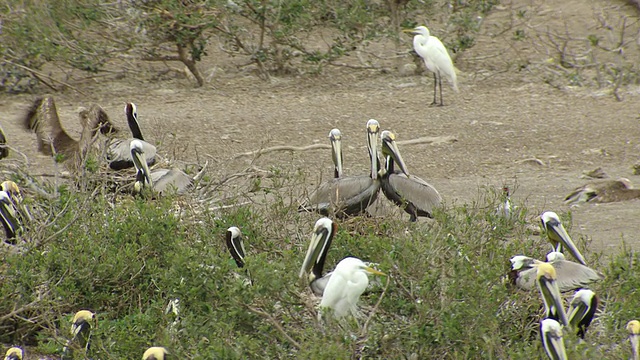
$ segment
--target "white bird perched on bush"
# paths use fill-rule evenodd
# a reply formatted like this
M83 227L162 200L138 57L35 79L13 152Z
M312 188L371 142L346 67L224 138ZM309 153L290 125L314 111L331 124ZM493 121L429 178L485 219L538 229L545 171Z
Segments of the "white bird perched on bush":
M458 92L456 71L450 56L447 50L441 41L436 36L431 36L428 28L424 26L419 26L412 29L407 29L402 31L411 33L415 35L413 39L413 47L416 52L423 60L428 70L434 73L434 98L432 105L437 104L436 97L438 83L440 87L440 106L443 106L442 91L442 84L441 77L445 76L451 85L454 91Z
M334 318L341 318L345 316L350 312L352 315L356 315L357 309L357 303L361 294L366 290L369 281L367 274L387 275L372 268L358 258L348 257L340 261L334 270L331 277L324 290L323 296L320 305L321 310L326 309L332 309ZM318 317L321 318L321 312Z

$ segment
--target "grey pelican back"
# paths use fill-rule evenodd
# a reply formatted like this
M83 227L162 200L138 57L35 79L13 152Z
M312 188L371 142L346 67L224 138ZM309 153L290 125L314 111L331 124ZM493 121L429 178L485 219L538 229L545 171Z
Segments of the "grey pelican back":
M383 131L381 135L382 143L382 152L386 159L386 168L381 177L381 184L382 190L386 197L400 207L410 215L410 221L416 221L419 216L432 218L434 208L440 205L443 200L437 190L430 184L418 177L409 175L403 160L397 147L395 140L395 135L389 131ZM395 171L395 165L396 161L401 170Z
M125 107L125 113L128 125L131 131L133 138L121 139L114 138L109 142L107 150L107 158L110 168L114 170L119 170L134 167L134 163L132 158L130 149L131 143L134 139L138 139L142 144L142 151L144 152L148 166L152 166L156 161L156 147L144 140L138 120L137 108L135 104L131 103L127 103Z

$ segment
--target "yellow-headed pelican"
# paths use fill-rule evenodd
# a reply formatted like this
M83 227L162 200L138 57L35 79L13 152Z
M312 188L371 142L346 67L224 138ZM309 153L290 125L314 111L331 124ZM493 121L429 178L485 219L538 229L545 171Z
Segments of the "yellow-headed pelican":
M7 141L4 132L0 126L0 160L9 156L9 149L7 146Z
M556 271L558 288L562 293L579 289L604 278L602 274L584 265L574 262L566 260L563 254L555 251L547 254L547 262L552 264ZM536 286L535 281L537 274L537 269L532 265L538 260L522 255L518 255L511 258L512 268L510 275L511 282L519 288L526 290L531 290Z
M564 344L562 327L559 322L553 319L547 318L540 322L540 331L543 347L547 356L548 356L550 360L566 360L567 358L566 352Z
M366 208L376 200L380 186L378 175L379 161L377 153L378 149L377 139L380 127L376 120L372 119L367 122L367 142L371 165L371 176L352 176L335 178L320 185L309 197L309 201L299 207L299 211L316 211L325 216L332 215L339 217L357 215L365 212ZM342 154L340 142L340 138L330 135L336 175L341 176L342 166Z
M357 315L357 303L361 294L365 291L369 283L368 274L387 275L372 268L358 258L348 257L340 261L334 270L325 288L320 305L321 311L318 315L321 319L322 311L327 310L332 311L334 318L342 318L349 314Z
M33 220L33 219L27 206L24 204L22 195L20 189L16 183L12 181L8 180L0 183L0 190L4 191L8 194L11 199L14 209L17 215L21 218L22 222L29 222Z
M621 178L616 180L607 180L595 181L574 189L570 194L565 197L565 203L570 204L578 204L582 202L605 203L630 200L640 198L640 189L634 189L630 180L625 178Z
M21 227L20 223L16 216L10 196L4 191L0 191L0 220L4 228L8 243L15 244L15 240L16 234L20 231Z
M73 316L71 331L72 338L67 343L63 350L63 354L62 359L72 359L73 357L71 347L84 349L85 353L89 351L90 347L90 340L92 327L97 327L97 319L95 313L87 310L80 310Z
M24 350L19 347L11 347L6 351L5 355L4 360L23 360L24 354Z
M438 192L434 187L418 177L409 174L395 142L395 135L389 131L383 131L381 135L382 145L382 152L386 159L386 169L382 171L381 182L381 188L386 197L397 205L403 208L410 216L410 221L415 222L419 216L433 218L432 212L434 208L440 205L442 198ZM395 171L394 164L398 163L400 170Z
M577 329L577 335L582 339L584 339L585 334L595 315L598 304L598 298L594 292L588 289L581 289L576 292L570 303L570 306L567 313L570 325L575 329Z
M23 124L26 129L36 133L38 148L39 151L47 155L63 155L62 162L72 158L72 162L68 163L73 169L80 166L94 140L99 129L102 132L109 132L113 127L109 120L107 115L101 107L94 105L88 110L80 113L80 121L83 126L80 140L76 140L70 137L61 126L56 107L53 97L49 96L36 99L30 108L23 120Z
M234 226L235 227L229 227L226 233L225 239L226 241L226 245L232 257L236 263L239 268L241 268L244 266L244 262L245 250L241 232L239 228Z
M130 145L133 140L136 139L140 140L148 166L152 166L155 162L156 156L156 147L145 141L142 134L138 120L137 108L135 104L131 103L127 103L125 107L125 113L129 127L133 137L126 139L120 139L114 138L109 142L107 150L107 158L111 169L118 170L134 167L134 162L132 158Z
M167 360L168 358L168 351L163 347L151 347L145 351L143 355L142 360Z
M564 247L573 255L575 259L583 265L587 265L584 258L573 242L566 231L558 216L555 212L547 211L541 215L542 225L552 246L556 252L562 252Z
M456 71L452 61L446 48L443 44L437 37L430 35L429 29L424 26L419 26L412 29L406 29L402 31L414 34L413 43L413 47L415 51L423 60L428 70L434 73L434 97L431 105L437 104L436 95L438 84L440 88L440 106L443 106L442 89L442 76L446 77L454 90L458 92Z
M542 296L545 307L545 317L557 320L565 326L569 325L568 319L562 303L562 299L558 287L556 280L556 272L554 268L551 264L542 262L536 262L533 266L537 268L537 286Z
M337 229L337 225L330 219L325 217L318 220L314 227L309 247L299 274L300 279L308 278L310 287L315 295L322 296L332 273L322 274L327 254L331 244L334 235Z
M632 320L628 322L627 327L626 327L629 334L629 340L631 345L632 355L632 360L640 360L639 348L640 332L640 322L637 320Z

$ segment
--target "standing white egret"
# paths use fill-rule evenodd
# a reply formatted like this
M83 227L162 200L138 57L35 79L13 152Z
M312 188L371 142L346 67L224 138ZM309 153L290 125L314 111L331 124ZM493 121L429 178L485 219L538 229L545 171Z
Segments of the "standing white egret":
M637 320L631 320L627 325L627 330L629 333L629 339L631 346L632 351L632 355L631 360L640 360L639 350L640 328L640 322Z
M323 309L331 309L335 318L342 318L350 313L355 316L357 313L357 303L361 294L364 292L368 285L368 274L387 275L372 268L358 258L348 257L340 261L334 270L328 283L324 290L323 296L320 305L321 311L318 315L320 319Z
M547 318L540 322L540 331L543 347L550 360L566 360L567 358L566 352L563 339L563 333L561 325L554 319Z
M402 31L414 34L413 43L414 50L423 60L428 70L434 73L434 98L431 105L437 104L436 97L438 84L440 87L440 106L443 106L442 89L442 83L441 79L444 75L450 83L454 91L458 92L456 72L455 68L447 50L441 41L436 36L431 36L428 28L424 26L419 26L415 28Z

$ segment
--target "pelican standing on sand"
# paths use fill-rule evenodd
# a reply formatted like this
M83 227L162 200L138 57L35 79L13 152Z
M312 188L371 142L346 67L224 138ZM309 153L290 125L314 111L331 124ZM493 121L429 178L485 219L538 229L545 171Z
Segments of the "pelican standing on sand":
M543 347L546 354L550 360L566 360L567 358L563 337L562 327L559 322L553 319L547 318L540 322L540 331Z
M118 170L134 167L134 162L131 155L130 144L134 139L138 139L142 144L143 151L145 155L148 166L152 166L155 162L156 158L156 147L145 141L142 134L138 120L137 108L135 104L131 103L127 103L125 107L125 113L129 127L133 137L126 139L113 139L108 143L107 154L107 158L111 169Z
M456 71L450 56L446 48L443 44L437 37L430 35L429 29L424 26L419 26L412 29L406 29L402 31L414 34L413 43L413 47L415 51L423 60L428 70L434 73L434 95L432 105L437 104L437 89L439 84L440 90L440 106L443 106L442 87L442 76L445 76L451 85L455 92L458 92Z
M569 325L569 322L566 313L562 304L562 298L556 282L556 273L554 267L548 263L539 262L533 265L537 268L537 282L538 288L542 296L545 308L545 318L555 319L565 326Z
M548 254L546 260L554 267L557 276L556 280L560 292L562 293L582 288L589 285L594 282L602 280L605 277L600 273L584 265L574 262L566 260L563 254L558 252L553 251ZM538 260L522 255L518 255L511 258L512 268L510 275L511 283L524 290L531 290L536 286L535 281L537 274L537 269L532 265Z
M570 303L570 306L567 312L570 325L575 329L577 329L577 336L584 340L587 329L591 323L595 315L599 301L598 298L594 292L588 289L581 289L576 292Z
M337 229L337 225L330 219L325 217L318 220L315 224L311 238L310 244L301 269L299 275L300 279L308 278L310 288L315 295L322 296L332 273L322 274L328 251L331 245L332 240Z
M340 261L334 270L324 290L323 296L320 305L321 310L318 315L319 319L322 318L323 311L327 310L332 311L334 318L339 319L349 315L357 316L357 303L361 294L365 291L368 285L368 274L373 274L386 276L386 274L372 268L358 258L348 257Z
M394 134L389 131L383 131L381 135L382 145L382 152L386 159L386 167L381 177L381 188L386 197L397 205L403 208L410 216L410 221L415 222L418 216L433 218L433 209L440 205L442 198L436 189L425 181L415 176L409 175L396 143ZM394 167L396 161L401 170L396 171Z
M361 214L376 200L380 187L380 181L378 177L379 161L377 153L378 149L377 139L380 127L376 120L372 119L367 122L367 142L371 166L370 176L355 176L335 178L322 184L309 196L309 201L299 207L298 212L316 211L325 216L334 215L340 218ZM332 146L335 174L340 176L342 171L342 156L340 138L330 135Z
M564 246L573 256L575 259L583 265L586 265L586 261L569 236L556 213L550 211L546 211L541 216L542 225L552 246L556 252L562 252Z

